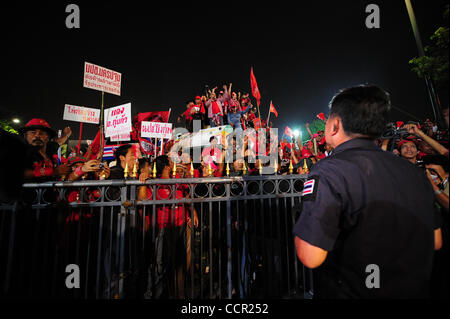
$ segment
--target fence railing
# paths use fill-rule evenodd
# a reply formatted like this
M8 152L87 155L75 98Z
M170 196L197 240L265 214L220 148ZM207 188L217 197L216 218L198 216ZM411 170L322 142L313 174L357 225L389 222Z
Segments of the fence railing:
M109 298L311 298L313 289L311 271L305 268L296 257L292 229L299 213L298 207L305 175L265 175L237 177L182 179L155 179L142 183L136 180L121 180L57 182L24 185L20 201L0 204L0 295L6 297Z

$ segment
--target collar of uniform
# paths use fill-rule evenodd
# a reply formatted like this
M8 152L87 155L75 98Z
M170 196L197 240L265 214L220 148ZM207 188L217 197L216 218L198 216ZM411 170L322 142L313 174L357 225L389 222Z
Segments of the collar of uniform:
M339 145L331 152L334 154L341 152L345 150L356 148L375 149L377 148L377 145L376 145L374 140L367 138L354 138Z

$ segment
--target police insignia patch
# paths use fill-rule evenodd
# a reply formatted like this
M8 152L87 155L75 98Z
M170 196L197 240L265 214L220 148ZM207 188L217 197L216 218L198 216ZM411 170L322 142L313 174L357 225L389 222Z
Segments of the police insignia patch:
M302 200L310 200L314 201L316 196L319 179L319 177L317 176L311 178L304 183L302 194Z

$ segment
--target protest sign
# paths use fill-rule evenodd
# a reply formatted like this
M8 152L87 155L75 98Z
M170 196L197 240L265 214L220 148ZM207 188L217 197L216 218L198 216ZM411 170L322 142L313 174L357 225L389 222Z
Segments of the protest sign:
M110 108L105 110L104 119L105 133L105 137L118 136L116 135L125 134L131 132L132 128L131 111L131 103L126 104Z
M141 136L144 137L163 139L171 139L172 137L172 123L156 122L152 122L142 121L141 124Z
M74 121L84 123L99 124L100 118L100 110L96 109L73 105L65 104L63 119L70 121Z
M84 87L120 96L121 84L122 74L91 63L85 62L84 69L84 74L83 85Z

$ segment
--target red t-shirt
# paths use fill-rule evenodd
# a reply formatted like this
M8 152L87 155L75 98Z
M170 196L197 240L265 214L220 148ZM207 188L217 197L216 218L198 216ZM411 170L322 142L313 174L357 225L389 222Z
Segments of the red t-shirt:
M186 221L187 213L185 209L183 204L179 204L175 205L175 211L173 214L172 208L172 204L166 204L165 206L161 205L156 205L157 217L157 227L160 229L170 227L173 225L175 226L179 226L183 225ZM156 201L161 200L172 199L173 197L171 193L172 189L172 185L159 185L159 187L156 196ZM182 185L178 185L175 196L176 199L180 199L184 198L184 193L185 187ZM147 188L147 199L153 199L153 195L152 188ZM147 223L151 226L153 225L153 218L150 216L146 216Z

